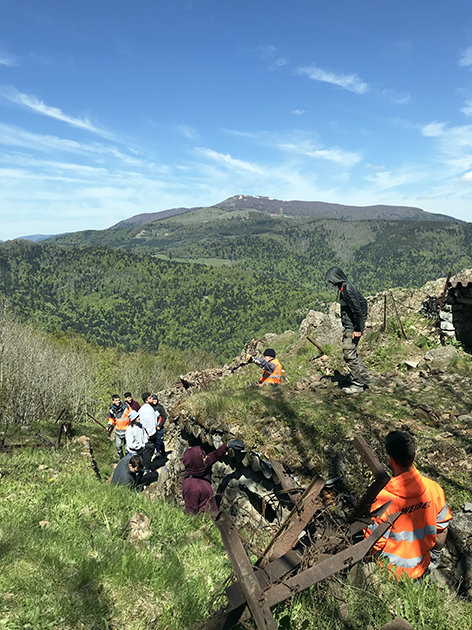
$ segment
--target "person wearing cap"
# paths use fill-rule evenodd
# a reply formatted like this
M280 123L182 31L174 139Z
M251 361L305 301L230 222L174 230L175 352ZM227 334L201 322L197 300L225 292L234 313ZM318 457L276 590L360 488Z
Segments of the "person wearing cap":
M237 439L224 444L207 455L200 446L196 446L189 449L183 454L183 462L185 469L182 490L186 513L196 514L209 510L213 513L217 512L218 508L211 484L211 469L214 463L218 461L229 449L240 450L244 449L244 444L242 440Z
M143 456L147 441L147 436L139 420L139 414L132 409L129 414L130 423L125 432L126 448L127 454Z
M404 573L412 578L419 578L427 571L433 556L435 565L439 566L439 554L445 543L447 534L447 528L452 516L446 501L443 489L435 482L421 475L413 464L417 453L414 439L410 434L400 431L393 431L386 436L385 443L389 463L393 470L394 475L379 493L372 507L373 511L391 500L391 504L379 519L374 518L375 522L364 530L365 537L369 537L390 514L401 512L394 524L374 545L374 550L382 564L387 563L391 571L399 577Z
M117 452L120 459L124 458L124 450L126 447L125 433L129 423L129 414L131 410L128 404L121 401L119 394L114 394L112 397L112 405L109 411L107 421L107 430L111 433L111 429L115 428L115 443Z
M251 354L255 363L264 370L259 380L259 385L272 384L276 385L281 383L282 375L282 367L280 361L276 357L275 349L268 348L263 351L263 357L257 356L255 352Z
M338 266L333 266L326 273L326 279L329 283L338 288L341 311L341 322L344 328L342 344L344 360L351 377L351 385L341 390L347 394L362 393L371 381L371 377L358 352L358 345L365 328L365 324L368 310L367 301L357 288L347 278L344 272Z
M138 401L134 400L131 393L127 391L124 395L124 399L125 401L131 409L137 412L139 411L140 407Z

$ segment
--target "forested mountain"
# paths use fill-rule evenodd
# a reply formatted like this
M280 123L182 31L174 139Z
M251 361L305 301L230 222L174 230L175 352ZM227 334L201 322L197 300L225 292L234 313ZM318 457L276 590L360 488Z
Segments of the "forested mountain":
M429 279L447 275L449 270L454 272L472 265L471 254L472 224L448 221L386 220L365 220L359 221L269 214L258 210L236 210L228 212L219 207L199 209L146 224L127 228L80 232L50 239L51 243L74 245L110 246L149 254L163 258L239 268L315 289L323 282L324 271L335 263L339 265L367 292L375 292L393 286L420 286Z
M159 260L152 257L110 248L69 248L19 241L11 241L0 245L0 292L4 295L5 309L24 321L31 321L48 331L75 331L105 346L120 346L129 351L142 347L158 350L160 343L183 349L190 353L198 347L226 358L237 355L246 342L269 331L279 332L297 327L307 309L315 304L310 291L269 277L248 273L238 269L220 269L202 265Z

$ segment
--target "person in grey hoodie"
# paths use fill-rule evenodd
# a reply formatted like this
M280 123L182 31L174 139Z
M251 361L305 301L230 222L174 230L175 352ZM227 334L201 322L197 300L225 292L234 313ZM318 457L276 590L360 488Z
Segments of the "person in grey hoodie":
M341 310L341 321L344 328L343 339L343 355L349 372L351 376L351 386L343 388L344 393L349 394L361 393L371 381L370 375L357 350L360 339L364 331L367 314L367 301L357 288L347 278L344 272L338 266L333 266L326 272L326 280L338 288Z

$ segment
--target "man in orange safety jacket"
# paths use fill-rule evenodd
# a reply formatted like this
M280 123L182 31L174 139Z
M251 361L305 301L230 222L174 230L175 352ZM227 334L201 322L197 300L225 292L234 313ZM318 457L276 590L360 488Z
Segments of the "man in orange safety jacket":
M445 544L448 524L452 516L445 499L444 491L437 483L421 475L413 464L416 454L414 438L406 432L393 431L387 435L385 442L389 463L395 474L377 496L372 508L374 510L387 502L393 501L385 513L364 531L366 537L372 534L381 522L391 514L401 512L391 529L375 543L373 548L380 560L387 561L391 570L398 576L404 573L413 578L420 578L429 567L432 553L439 563L439 553Z
M262 358L252 353L254 362L263 369L263 373L259 380L259 385L272 384L280 384L282 376L282 367L280 362L276 357L275 351L271 348L267 348L264 352Z
M127 403L123 402L118 394L114 394L112 397L112 405L108 413L107 429L111 432L111 429L115 428L115 440L116 448L119 458L122 459L125 455L124 450L126 446L126 441L125 436L126 430L130 423L129 414L131 410L130 406Z

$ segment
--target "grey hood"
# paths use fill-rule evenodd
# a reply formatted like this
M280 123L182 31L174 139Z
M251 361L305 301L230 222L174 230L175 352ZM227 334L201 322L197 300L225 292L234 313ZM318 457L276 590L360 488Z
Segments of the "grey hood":
M338 285L348 281L347 277L340 267L336 266L332 266L326 273L325 277L327 281L333 284Z

